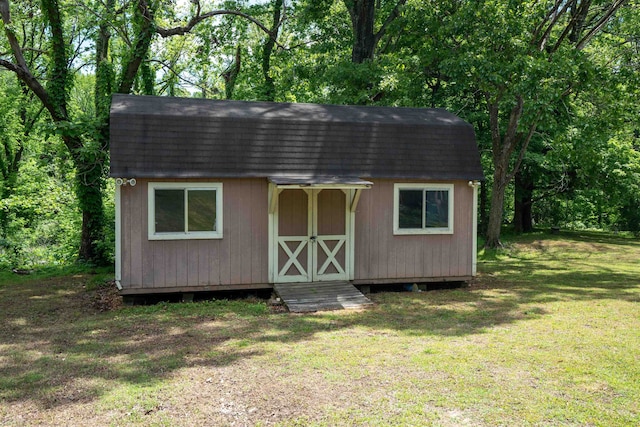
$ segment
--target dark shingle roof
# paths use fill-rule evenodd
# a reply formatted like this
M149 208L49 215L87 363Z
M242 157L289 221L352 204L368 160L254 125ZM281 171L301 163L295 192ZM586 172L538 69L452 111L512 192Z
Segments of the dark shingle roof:
M346 176L363 178L483 179L479 155L472 126L449 112L439 109L348 106L232 101L122 95L114 95L111 108L111 176L149 178L260 177L277 176Z

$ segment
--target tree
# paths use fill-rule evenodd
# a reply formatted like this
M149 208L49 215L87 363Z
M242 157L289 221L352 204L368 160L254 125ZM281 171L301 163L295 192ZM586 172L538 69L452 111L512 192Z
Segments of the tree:
M349 14L351 21L353 37L352 52L351 58L353 63L360 63L373 60L376 48L389 27L400 14L400 10L407 0L402 0L381 2L380 0L343 0ZM391 8L386 18L376 31L375 29L376 17L380 9Z
M96 9L93 4L77 2L72 5L62 0L42 0L40 6L33 3L25 4L26 13L19 15L20 23L14 22L9 0L0 0L0 13L8 52L0 56L0 66L13 72L27 89L38 98L54 125L55 132L62 138L76 168L75 191L82 214L82 231L79 252L79 259L101 263L104 259L100 243L103 239L104 213L102 194L108 155L108 122L111 93L131 93L142 76L141 91L152 92L154 79L148 64L149 49L156 34L166 37L188 34L195 26L213 17L225 15L239 16L252 22L269 34L268 29L257 20L244 12L233 10L215 10L203 13L199 0L192 1L190 17L184 25L165 27L156 21L159 4L156 0L138 0L117 5L116 0L106 0ZM95 34L93 43L95 55L91 64L95 67L94 118L82 113L75 117L69 107L69 96L81 50L90 44L91 34ZM27 53L40 50L30 44L31 40L24 36L20 41L16 26L27 22L30 16L44 16L42 35L46 40L46 61L42 65L46 70L46 74L37 74L27 60ZM113 52L112 31L118 35L117 53ZM85 13L71 16L66 13L68 6ZM165 7L163 17L172 17L173 13ZM68 21L85 19L72 27ZM71 32L75 28L81 28L81 33Z
M69 112L69 92L73 83L75 55L87 39L77 38L78 34L69 35L66 20L65 3L55 0L42 0L39 10L35 4L31 5L31 16L43 13L47 43L46 75L36 75L27 62L24 52L36 48L28 44L30 40L19 40L11 14L9 0L1 0L0 7L5 36L14 60L0 59L0 66L14 72L21 81L42 103L69 152L76 168L75 189L82 215L82 231L78 258L89 261L103 262L104 258L99 249L103 234L104 217L102 194L108 146L108 106L112 88L112 74L106 71L109 34L105 22L100 23L96 45L96 116L93 122L80 121ZM139 0L134 7L134 21L138 23L130 48L122 61L122 69L119 76L118 91L126 93L130 92L139 67L147 52L153 33L153 7L144 0ZM113 17L115 2L110 0L105 5L108 16ZM68 43L68 37L75 41L73 52ZM85 35L93 30L87 25L83 29Z
M633 180L633 167L626 154L628 145L624 143L638 126L638 94L639 84L637 56L638 13L631 4L620 9L614 18L610 20L602 37L594 38L586 49L591 57L592 69L590 78L569 96L562 98L553 107L552 121L546 121L538 126L537 136L533 139L514 180L514 226L517 232L532 230L534 215L540 224L555 225L561 222L569 226L612 227L619 217L624 201L629 199L629 190L637 187L639 183ZM553 208L561 205L574 207L560 216ZM537 203L546 211L546 216L536 207ZM615 163L603 161L612 157L616 159ZM612 152L612 145L617 147L615 157ZM583 199L589 203L577 204Z
M262 98L267 101L275 101L276 91L274 80L271 74L271 56L277 40L279 30L282 23L281 19L283 4L283 0L273 0L273 14L271 27L266 35L262 49L262 71L264 79L264 93ZM239 64L239 57L237 55L236 64Z
M0 76L0 96L4 101L0 107L0 201L3 201L13 194L17 181L21 161L25 147L25 143L24 139L26 132L24 127L25 123L20 121L21 114L16 110L16 105L20 105L24 106L27 103L22 103L20 93L16 84L4 76ZM4 208L0 210L0 238L7 239L8 210Z
M446 59L441 62L441 71L452 80L480 94L488 116L493 172L491 205L486 240L486 247L500 246L500 237L506 189L520 167L532 139L541 123L552 120L554 107L570 96L580 92L593 76L594 58L585 48L608 24L625 2L620 0L606 2L586 0L533 2L513 2L487 0L475 2L450 2L449 15L443 18L443 28L447 33Z

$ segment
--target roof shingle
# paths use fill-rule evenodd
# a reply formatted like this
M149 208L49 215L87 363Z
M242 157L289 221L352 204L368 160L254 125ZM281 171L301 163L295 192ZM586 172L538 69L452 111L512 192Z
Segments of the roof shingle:
M479 155L472 126L449 112L439 109L349 106L233 101L123 95L114 95L111 108L111 175L142 178L189 178L295 176L345 176L365 178L397 178L442 180L459 179L472 180L483 179Z

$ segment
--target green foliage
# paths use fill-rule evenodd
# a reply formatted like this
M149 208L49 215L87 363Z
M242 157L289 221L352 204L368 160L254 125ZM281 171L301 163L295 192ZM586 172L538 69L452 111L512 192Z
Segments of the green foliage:
M58 0L41 0L42 8L42 12L45 18L49 30L51 34L49 51L50 65L47 67L49 71L47 88L49 97L60 118L67 118L66 110L69 90L74 78L69 72L69 54L68 50L69 46L64 33L64 18L61 12Z
M17 179L21 153L24 148L24 128L15 105L21 103L23 100L18 87L15 83L9 81L8 76L0 76L0 98L4 100L0 106L0 177L2 180L0 190L0 198L6 197L13 192ZM6 235L2 229L0 235ZM4 220L0 226L5 227Z
M120 84L116 91L127 93L130 91L136 78L138 69L134 69L134 64L140 64L147 56L155 31L155 23L153 18L160 2L153 0L148 2L148 7L146 15L141 8L134 4L133 6L132 29L134 36L130 47L124 52L123 63L119 78Z
M55 107L50 118L26 87L0 73L0 106L1 236L0 263L4 266L28 266L46 262L68 262L74 259L73 248L89 240L95 262L113 259L113 183L106 181L109 139L108 114L112 92L217 98L447 108L474 124L489 188L494 183L495 161L488 107L493 101L499 110L497 131L503 137L518 96L525 101L516 129L517 142L535 125L535 132L522 162L522 171L532 183L533 216L537 226L638 230L638 202L640 198L640 83L637 30L640 26L637 0L628 2L589 44L577 50L576 43L585 28L564 29L572 14L563 15L541 45L542 23L555 2L491 0L408 0L377 42L374 58L358 65L352 60L355 32L349 11L354 2L335 0L286 2L276 43L271 43L263 30L243 17L223 15L201 21L187 35L164 38L155 37L155 29L184 26L199 9L195 2L158 2L126 2L120 1L12 0L13 30L25 48L23 52L34 77L45 85ZM245 12L273 31L279 0L263 1L200 1L201 13L220 8ZM382 28L398 0L375 1L374 33ZM502 219L509 222L518 190L513 184L506 184ZM611 2L588 2L586 25L592 25ZM7 36L0 40L0 58L12 61ZM507 161L508 171L515 167L519 144ZM84 213L86 221L84 240L79 229Z
M15 192L11 197L3 199L1 208L8 213L8 228L0 249L0 266L7 268L32 268L44 264L64 264L75 260L79 239L80 225L73 187L73 170L68 162L49 162L48 156L35 153L28 153L25 158Z
M95 92L95 102L94 115L104 121L108 116L111 98L114 89L115 79L115 73L112 62L107 61L102 61L97 66L94 82ZM87 88L85 93L88 92Z

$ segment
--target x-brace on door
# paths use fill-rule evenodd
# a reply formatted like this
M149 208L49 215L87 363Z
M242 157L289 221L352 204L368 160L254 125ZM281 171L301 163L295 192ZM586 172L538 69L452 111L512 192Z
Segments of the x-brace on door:
M340 189L286 189L279 192L277 204L277 215L275 235L275 278L276 283L344 280L348 280L349 273L349 222L350 218L347 200L347 192Z

